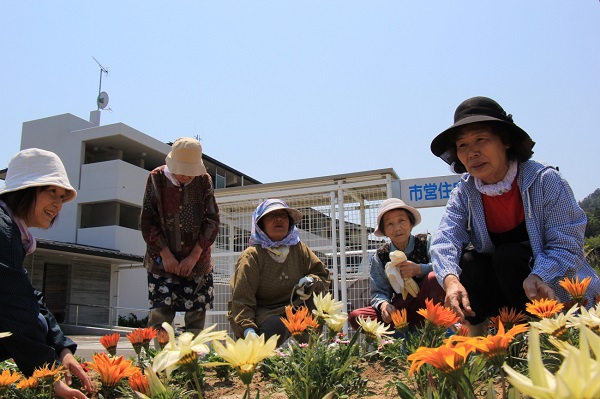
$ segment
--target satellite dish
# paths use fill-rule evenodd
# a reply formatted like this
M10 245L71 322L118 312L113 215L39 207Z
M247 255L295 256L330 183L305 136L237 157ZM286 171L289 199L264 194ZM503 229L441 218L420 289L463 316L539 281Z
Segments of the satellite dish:
M109 99L108 95L106 92L102 92L98 95L97 99L97 103L98 109L103 109L107 107Z

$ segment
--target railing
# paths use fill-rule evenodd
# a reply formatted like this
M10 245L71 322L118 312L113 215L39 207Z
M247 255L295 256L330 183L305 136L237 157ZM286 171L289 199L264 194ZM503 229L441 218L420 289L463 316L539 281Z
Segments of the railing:
M124 310L130 313L138 312L142 312L148 314L149 310L147 308L143 309L135 308L123 307L119 307L99 305L84 304L72 303L66 303L67 309L68 309L67 314L64 321L77 326L80 325L80 308L92 308L107 311L108 315L108 321L107 325L112 328L118 325L118 312ZM74 321L71 316L72 316L71 309L73 307L75 308L74 313ZM86 324L91 325L92 323ZM94 318L97 320L99 318Z

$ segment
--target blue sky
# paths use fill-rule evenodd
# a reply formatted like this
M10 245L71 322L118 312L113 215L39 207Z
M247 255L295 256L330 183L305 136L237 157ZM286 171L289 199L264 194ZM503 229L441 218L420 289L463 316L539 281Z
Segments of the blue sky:
M87 120L95 108L101 70L92 56L110 71L102 80L102 89L110 95L109 109L102 112L102 124L122 122L164 142L182 136L200 136L205 153L261 181L270 182L391 168L403 179L450 174L446 165L428 151L432 137L452 124L455 107L465 99L480 94L496 99L536 141L534 158L559 166L579 201L600 187L599 158L600 70L600 2L596 0L412 1L188 1L16 2L0 0L0 106L0 167L5 168L11 156L19 150L22 122L68 112ZM442 210L423 210L423 229L436 229Z

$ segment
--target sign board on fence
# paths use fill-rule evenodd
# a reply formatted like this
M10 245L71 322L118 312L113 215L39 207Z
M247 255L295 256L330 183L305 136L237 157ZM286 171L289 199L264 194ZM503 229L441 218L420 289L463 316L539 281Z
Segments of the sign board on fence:
M425 178L421 178L400 180L400 193L399 197L408 205L419 208L445 206L449 197L451 192L460 180L461 175L450 175L446 176L441 176Z

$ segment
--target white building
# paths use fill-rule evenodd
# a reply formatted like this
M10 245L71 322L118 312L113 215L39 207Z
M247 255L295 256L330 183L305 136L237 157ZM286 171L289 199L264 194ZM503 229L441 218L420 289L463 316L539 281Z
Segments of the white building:
M149 171L164 163L170 146L122 123L100 126L70 114L64 114L23 123L21 149L35 147L53 151L62 159L71 183L79 191L76 200L66 205L52 228L47 230L37 229L33 232L38 240L38 250L26 259L26 265L35 287L44 293L47 304L59 320L70 324L115 325L119 315L126 316L131 313L144 318L147 313L147 287L146 274L141 264L145 250L145 244L139 230L139 219L146 181ZM260 183L205 155L204 162L217 188ZM97 111L93 111L90 120L99 120Z

